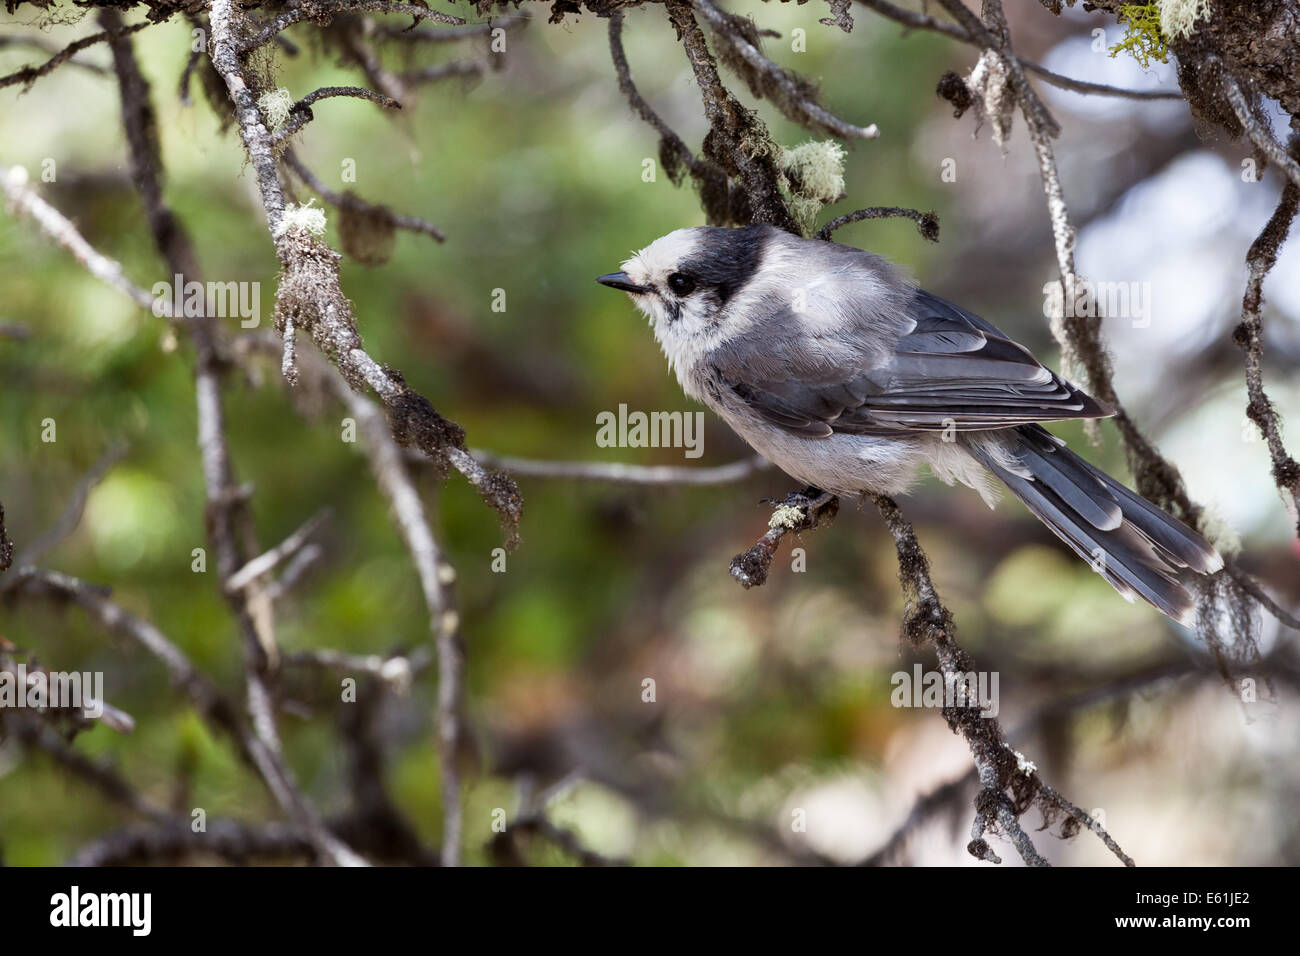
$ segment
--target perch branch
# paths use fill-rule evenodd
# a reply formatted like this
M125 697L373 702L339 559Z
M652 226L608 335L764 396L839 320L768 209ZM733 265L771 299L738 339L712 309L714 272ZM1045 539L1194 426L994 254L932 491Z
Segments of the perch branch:
M732 558L729 574L746 589L762 585L766 582L772 562L783 538L790 533L798 534L829 525L838 513L839 499L828 493L812 494L813 488L805 492L795 492L777 505L769 522L769 530L748 550Z
M1262 286L1265 278L1275 265L1280 246L1285 242L1300 203L1300 180L1289 180L1285 185L1277 208L1249 249L1246 259L1248 277L1242 305L1242 319L1233 334L1234 340L1245 354L1245 377L1248 395L1246 414L1259 429L1268 444L1274 482L1282 493L1290 496L1291 517L1300 536L1300 464L1288 452L1283 443L1280 418L1263 385L1263 359Z
M978 706L944 706L943 713L952 730L962 733L972 754L981 788L976 798L976 814L968 851L976 858L998 862L983 836L994 823L1008 836L1027 865L1046 864L1016 821L1036 801L1049 821L1063 811L1076 820L1087 816L1042 782L1040 774L1008 745L997 719L982 716ZM941 603L930 576L929 565L911 526L892 499L885 496L870 496L886 523L898 553L900 579L908 604L903 624L903 636L912 646L933 645L946 683L967 691L965 701L975 701L975 689L969 686L974 667L966 652L956 643L951 612ZM1125 865L1132 866L1134 862L1118 847L1101 826L1089 818L1087 824Z

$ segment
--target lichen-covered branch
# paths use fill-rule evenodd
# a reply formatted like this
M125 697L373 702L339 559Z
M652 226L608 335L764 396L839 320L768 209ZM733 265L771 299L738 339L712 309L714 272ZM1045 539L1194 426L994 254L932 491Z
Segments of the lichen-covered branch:
M328 23L334 15L365 12L387 14L398 14L412 17L414 21L429 20L453 26L466 24L462 18L431 9L424 5L415 3L389 2L385 0L304 0L280 14L261 29L241 38L238 47L238 52L242 55L266 44L291 25L307 20L312 20L321 24Z
M288 117L284 124L274 132L271 139L272 145L277 145L293 136L315 117L310 106L322 99L341 97L357 98L371 101L386 109L401 109L401 104L391 97L365 88L336 86L319 88L291 105L288 110Z
M49 74L82 51L97 44L122 36L128 36L155 24L147 21L128 26L121 25L120 18L117 27L87 36L69 44L41 65L25 67L13 73L0 77L0 88L17 84L24 84L27 89L38 79Z
M746 589L763 585L766 581L773 561L781 542L787 534L799 534L829 525L838 513L839 499L831 494L809 489L802 492L794 492L776 506L769 521L769 529L751 548L733 557L729 569L730 575Z
M721 224L769 223L790 232L799 233L798 225L782 194L782 177L777 160L775 147L766 128L723 84L689 0L664 0L670 22L683 46L699 85L705 115L711 128L704 147L705 158L739 181L735 189L728 188L720 195L704 193L702 197L712 220Z
M252 90L248 86L240 60L236 14L231 0L214 0L211 11L211 52L213 64L229 91L249 160L254 169L267 221L283 270L276 297L276 323L281 332L306 331L354 390L372 390L389 409L392 436L402 445L414 445L436 462L447 462L463 474L500 516L511 548L517 543L517 526L522 513L522 499L514 483L504 474L487 472L465 452L463 429L441 416L424 397L410 389L398 372L376 362L365 352L350 303L339 286L338 255L298 223L285 221L285 203L269 133ZM293 382L292 364L286 362L286 377Z
M1019 817L1037 802L1049 826L1064 814L1075 824L1062 832L1068 837L1081 824L1101 836L1108 848L1127 866L1135 865L1098 823L1044 784L1036 768L1010 747L996 718L983 716L976 704L945 706L942 712L950 728L964 736L975 763L980 786L976 801L976 816L968 851L977 858L1000 863L983 836L996 825L1011 841L1028 865L1046 864L1018 823ZM929 564L911 526L892 499L885 496L871 496L895 543L899 564L899 577L907 604L903 624L903 638L914 646L933 646L946 683L968 692L958 698L970 702L977 698L969 676L976 671L970 658L955 640L952 613L941 603L930 576Z
M283 755L267 673L274 651L269 600L253 589L225 593L244 640L247 701L255 743L250 752L259 771L281 807L308 832L323 860L342 865L364 865L364 861L327 831L301 791ZM236 482L227 439L221 379L223 365L216 330L211 318L203 316L186 325L196 352L194 375L197 395L200 451L207 498L208 529L222 582L229 578L250 559L246 549L254 535L244 496ZM163 198L155 118L148 85L136 61L130 38L120 34L120 13L107 8L100 13L101 22L113 37L110 41L122 104L122 113L133 182L141 198L155 243L173 273L195 281L201 275L189 237ZM214 5L213 21L219 16Z
M836 117L817 103L814 90L806 81L784 70L765 57L758 48L758 36L750 20L720 11L710 0L692 0L693 7L709 24L719 45L720 55L728 65L737 72L755 94L769 98L787 118L811 129L844 139L871 139L880 135L875 123L863 128Z
M442 865L455 866L461 862L462 826L460 757L467 744L464 709L464 651L459 632L461 623L455 597L456 571L444 555L432 531L422 500L408 470L403 450L395 440L380 405L352 388L340 372L314 356L303 360L303 368L314 384L332 394L357 421L359 436L376 483L391 505L395 525L411 557L428 613L429 629L438 664L438 695L436 717L442 763L443 832ZM263 336L251 339L249 345L266 350L273 348L273 340ZM379 664L379 673L392 680L394 663ZM337 664L340 659L318 658L321 664ZM370 666L360 668L363 672L375 670Z
M903 207L868 207L835 218L822 227L815 236L820 240L829 240L838 229L850 224L871 219L888 218L910 218L916 223L919 233L928 241L935 242L939 241L939 221L934 211L925 212Z
M1300 183L1287 181L1276 210L1250 248L1246 258L1248 277L1242 305L1242 320L1233 333L1234 340L1245 352L1248 401L1246 414L1260 430L1268 445L1274 481L1282 493L1289 496L1292 521L1300 536L1300 464L1287 450L1282 442L1280 416L1263 387L1263 324L1261 314L1263 281L1276 262L1279 248L1286 239L1300 203Z

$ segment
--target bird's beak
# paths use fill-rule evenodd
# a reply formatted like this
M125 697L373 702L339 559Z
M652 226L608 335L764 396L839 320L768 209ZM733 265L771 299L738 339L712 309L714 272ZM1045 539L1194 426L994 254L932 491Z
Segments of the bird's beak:
M639 294L649 291L648 287L634 284L624 272L616 272L597 277L596 282L609 287L630 293Z

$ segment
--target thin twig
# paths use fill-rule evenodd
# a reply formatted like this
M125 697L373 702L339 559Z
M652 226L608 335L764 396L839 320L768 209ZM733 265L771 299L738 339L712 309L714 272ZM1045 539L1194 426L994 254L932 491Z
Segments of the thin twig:
M76 578L58 572L20 566L6 589L6 596L11 599L29 596L50 598L80 606L111 633L135 643L162 663L168 673L171 684L186 694L198 712L214 729L227 734L239 745L241 755L253 764L252 751L247 733L238 715L237 709L193 664L185 653L154 624L129 612L110 599L106 588L96 587Z
M1263 325L1261 313L1263 301L1262 287L1265 278L1275 265L1280 247L1285 242L1300 203L1300 180L1287 180L1277 208L1249 249L1246 258L1248 277L1242 305L1242 319L1232 336L1245 354L1245 378L1248 395L1246 414L1259 429L1267 443L1271 460L1273 480L1281 492L1290 496L1291 517L1300 536L1300 464L1288 452L1282 440L1280 416L1263 387Z
M482 450L471 450L470 454L485 466L500 468L509 473L520 476L641 485L667 485L700 486L734 483L772 466L759 455L720 466L699 468L667 465L647 466L629 464L581 461L539 460L499 454Z
M631 865L626 859L605 856L587 847L578 835L571 830L554 824L542 812L511 821L505 830L495 835L489 845L489 849L499 862L509 865L524 865L525 861L519 843L520 837L534 835L545 839L573 857L584 867L625 867Z
M315 533L331 517L332 509L324 508L319 511L277 546L252 559L226 579L224 586L228 592L240 591L248 587L252 582L266 574L301 550Z
M361 87L340 86L318 88L292 105L289 110L289 116L284 125L274 132L271 139L272 145L277 145L292 136L313 119L314 115L310 107L321 99L340 97L358 98L373 102L386 109L402 109L401 103L389 96Z
M274 652L270 603L262 592L252 588L226 595L244 641L247 700L256 745L251 752L261 776L283 810L310 834L322 860L338 865L365 865L365 861L329 832L299 788L283 754L266 673ZM226 580L249 559L245 554L254 536L243 497L239 493L227 440L221 380L223 365L215 324L209 316L201 316L187 326L196 351L195 373L200 454L205 482L209 536L216 555L220 580ZM157 140L152 134L155 121L149 86L139 68L129 36L110 40L122 101L122 113L133 180L142 201L156 245L173 273L198 282L200 272L188 234L163 198ZM214 47L218 46L218 19L228 26L230 0L217 0L211 11ZM100 20L109 32L117 32L121 14L109 7L100 11Z
M289 228L284 221L285 204L274 153L257 101L245 80L235 44L234 15L232 0L214 0L211 12L213 65L225 84L235 107L241 134L261 195L268 228L285 271L277 291L277 322L289 321L309 332L323 353L329 356L353 390L373 390L391 411L393 436L403 444L415 444L435 461L446 461L463 474L501 518L510 547L517 545L517 526L522 513L522 500L512 481L499 473L489 473L464 450L464 431L437 413L427 399L407 387L399 373L378 363L364 350L352 308L339 286L338 254L303 230Z
M783 93L777 100L777 104L789 119L844 139L871 139L879 136L877 124L861 127L844 121L823 108L812 99L806 86L766 57L737 29L730 19L709 0L691 0L692 5L706 20L717 37L733 48L748 65L775 85Z
M16 556L16 563L21 566L38 564L47 552L74 531L80 523L90 494L108 472L126 454L126 444L119 443L110 447L80 480L56 522Z
M1184 100L1180 91L1150 90L1132 90L1071 78L1054 72L1031 60L1016 55L1015 58L1023 68L1038 75L1050 84L1059 88L1083 94L1107 96L1137 100ZM883 16L910 28L924 29L944 35L968 44L979 46L981 42L958 24L936 18L924 13L899 7L884 0L856 0L861 4Z
M463 744L464 658L454 593L455 571L443 554L432 533L419 494L404 463L402 452L392 437L387 420L375 403L351 390L338 378L337 396L346 402L368 444L369 460L376 481L392 505L394 519L414 564L428 612L430 633L437 652L438 668L437 720L441 769L443 828L442 862L445 867L459 865L461 858L462 802L459 763Z
M374 34L388 40L439 44L457 42L490 35L497 29L510 30L523 26L531 21L531 16L520 14L492 19L479 23L465 25L459 28L441 29L425 26L409 27L397 27L389 25L379 25L374 28Z
M680 166L684 165L702 192L712 185L726 187L727 177L723 170L711 163L696 156L680 137L653 109L640 93L632 78L622 39L624 16L622 11L616 11L609 19L608 33L611 56L619 86L634 112L657 131L660 137L660 159L671 179L678 180Z
M9 48L25 48L37 50L48 55L60 55L62 51L58 48L36 37L26 36L15 36L11 37L0 37L0 49ZM95 63L74 57L65 59L69 64L98 75L106 75L110 72L106 68Z
M20 83L30 87L34 81L50 73L65 62L71 60L78 52L96 44L107 41L116 36L128 36L155 24L150 20L125 27L120 27L87 36L71 43L42 65L25 67L13 73L0 78L0 88Z
M140 825L112 831L80 847L69 859L67 865L73 867L101 867L177 863L195 854L208 854L233 864L244 865L262 861L309 860L315 852L311 841L300 827L276 822L252 824L231 820L208 820L203 830L195 831L188 820L169 819L152 825Z
M1269 596L1255 579L1230 560L1225 563L1225 572L1247 593L1280 623L1293 630L1300 631L1300 618L1288 612Z
M315 357L303 357L302 371L343 403L358 423L358 433L377 484L389 500L397 529L412 559L427 608L430 633L438 661L438 692L437 713L443 806L443 844L440 856L444 866L459 865L461 857L462 806L461 785L458 760L465 741L464 718L464 653L459 634L459 614L455 601L455 570L445 558L433 534L417 488L406 467L404 452L394 439L382 409L375 402L355 391L339 371ZM265 336L252 339L248 344L272 352L276 341Z
M339 193L324 185L298 158L292 149L286 149L282 157L286 164L300 180L320 196L327 203L338 208L344 208L383 219L393 227L427 235L439 243L444 242L446 237L440 229L426 220L394 212L384 205L367 202L349 193Z
M770 223L797 235L799 227L782 194L782 174L770 157L756 155L755 139L770 139L767 129L722 85L715 61L697 21L690 0L664 0L670 22L676 31L700 88L703 107L711 129L706 146L713 140L711 159L723 154L730 168L734 168L744 192L746 219Z
M309 543L289 559L281 575L267 585L266 592L268 599L274 602L279 600L296 586L309 570L324 555L324 548L314 543Z
M1126 854L1114 839L1097 820L1065 798L1053 788L1044 782L1040 782L1039 792L1048 804L1065 812L1072 818L1099 838L1111 853L1128 867L1136 866L1134 860Z
M693 172L703 164L690 150L681 138L649 105L640 93L632 79L622 39L624 15L620 9L609 18L608 33L611 56L619 86L634 111L647 123L652 126L669 145L674 154L681 157Z
M1215 57L1207 59L1207 66L1218 66L1224 93L1235 115L1253 144L1266 156L1269 161L1280 169L1293 186L1300 188L1300 164L1275 137L1270 129L1255 116L1246 95L1236 77Z
M10 209L33 219L44 234L69 252L91 275L125 295L142 308L153 309L155 297L125 277L120 263L98 252L81 235L72 222L34 192L28 185L28 177L25 168L16 166L8 169L0 169L0 183L9 199Z
M427 19L453 26L463 26L467 22L461 18L412 3L388 2L384 0L312 0L294 7L278 15L261 30L232 46L231 51L243 55L269 42L282 31L292 25L306 19L324 18L336 14L365 12L395 14L410 16L417 21Z
M39 717L17 709L11 709L6 712L0 725L26 747L38 749L52 758L61 768L93 786L114 802L131 812L150 820L163 820L170 816L167 811L151 802L133 786L110 764L95 760L71 746L60 732Z
M450 78L478 76L484 72L484 66L480 63L464 61L452 61L447 63L432 65L399 74L398 79L404 86L411 87L429 84Z
M1060 126L1029 83L1020 60L1011 53L1008 28L999 0L984 0L983 7L986 16L992 24L996 34L959 0L938 0L967 32L970 37L986 49L997 53L1006 65L1011 85L1031 127L1036 127L1050 138L1054 138L1060 134Z
M399 693L405 693L415 676L427 668L433 662L433 656L422 646L408 655L397 655L386 658L376 655L362 655L330 649L314 649L287 654L284 659L285 666L302 666L328 669L350 675L368 674L377 678Z
M939 238L939 221L934 211L925 212L903 207L869 207L840 216L830 221L817 232L816 238L829 241L834 232L845 225L870 219L887 218L910 218L915 222L922 237L931 242L937 242Z

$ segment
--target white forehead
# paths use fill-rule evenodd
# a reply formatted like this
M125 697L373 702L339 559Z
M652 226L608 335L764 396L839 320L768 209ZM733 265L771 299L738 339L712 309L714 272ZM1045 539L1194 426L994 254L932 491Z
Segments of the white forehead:
M650 277L660 277L677 270L683 261L689 258L699 245L703 230L697 227L676 230L656 240L636 253L622 265L623 271L633 278L643 281Z

